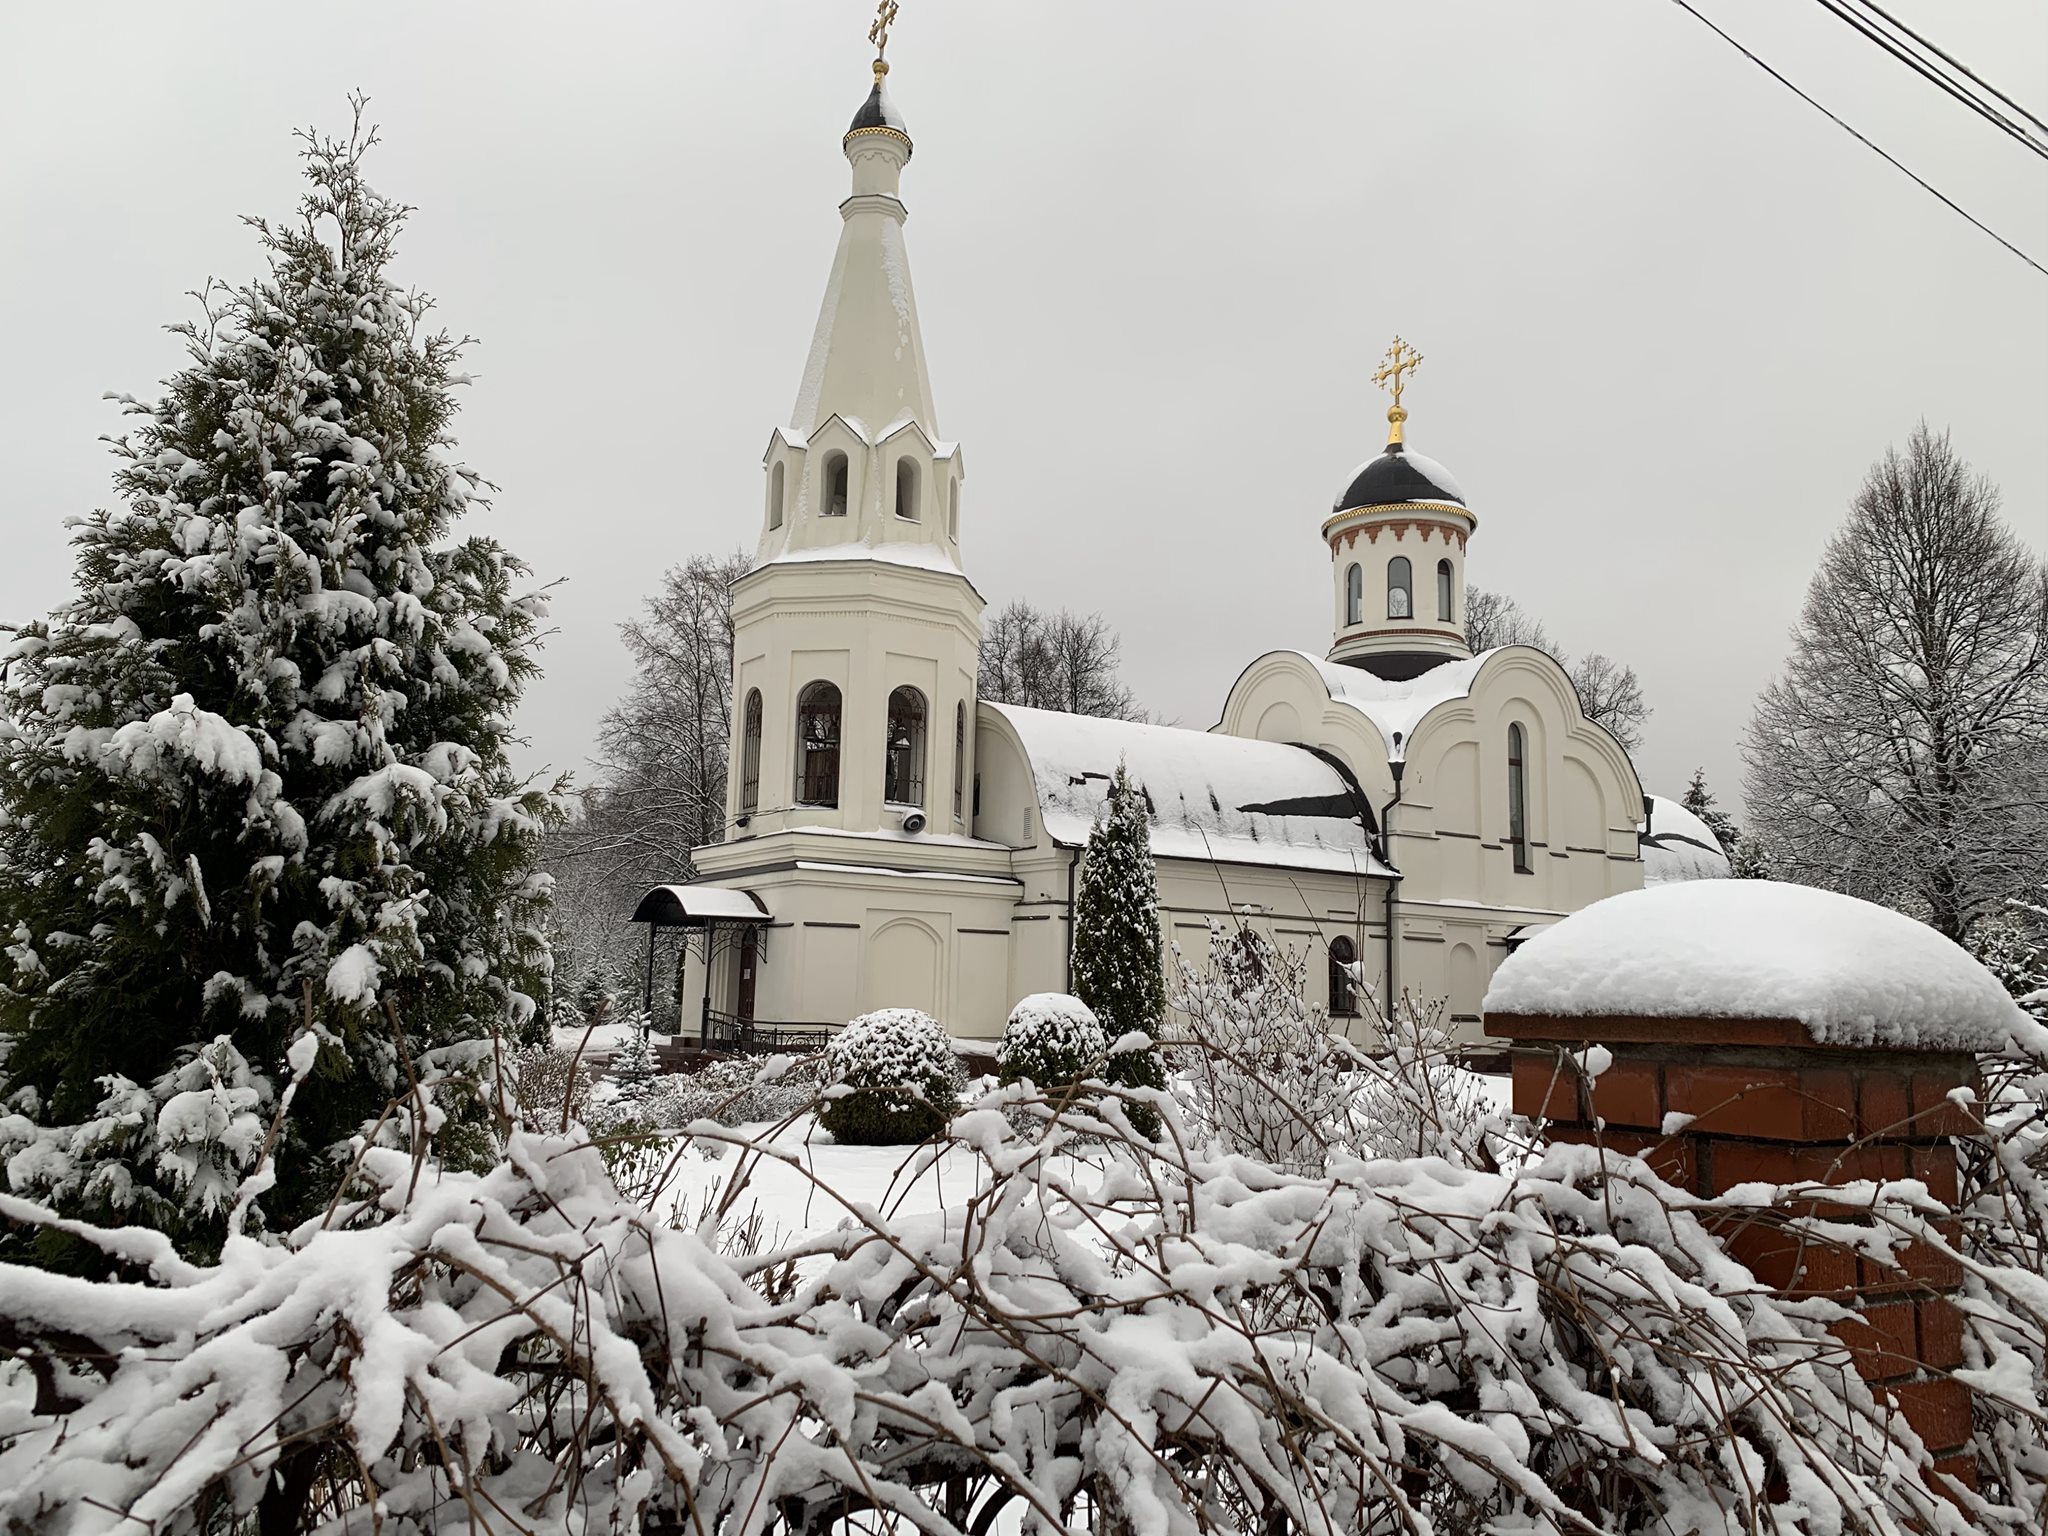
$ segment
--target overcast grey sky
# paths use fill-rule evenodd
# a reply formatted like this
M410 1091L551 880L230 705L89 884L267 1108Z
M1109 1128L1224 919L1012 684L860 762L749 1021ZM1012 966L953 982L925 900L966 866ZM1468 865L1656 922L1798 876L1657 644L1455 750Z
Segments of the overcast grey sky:
M967 569L987 597L1104 611L1122 632L1129 680L1158 713L1206 727L1241 665L1271 647L1326 648L1330 589L1317 525L1354 466L1382 445L1384 404L1367 377L1397 329L1428 358L1409 396L1411 444L1452 468L1478 511L1471 578L1517 595L1574 652L1600 648L1637 666L1656 711L1640 761L1648 786L1677 795L1696 762L1732 801L1751 698L1779 664L1806 580L1868 463L1924 415L2005 488L2007 516L2037 548L2048 547L2048 284L1662 0L1017 3L903 0L890 87L918 148L905 179L909 239L942 430L964 444ZM477 335L460 451L502 491L485 524L561 587L546 674L523 711L531 762L583 768L598 717L628 676L616 629L670 562L755 540L762 498L758 456L794 397L847 189L838 138L867 89L867 0L638 4L142 5L65 2L0 9L0 454L7 466L0 618L47 610L70 577L62 521L108 500L109 389L148 394L179 358L162 325L190 314L185 290L258 268L240 213L288 214L299 195L293 127L346 125L345 92L365 89L387 141L370 164L378 187L417 206L399 275L437 295L448 326ZM2048 262L2048 168L1801 0L1698 0L1708 14L2036 258ZM2034 0L1896 0L1901 15L2048 116L2048 9Z

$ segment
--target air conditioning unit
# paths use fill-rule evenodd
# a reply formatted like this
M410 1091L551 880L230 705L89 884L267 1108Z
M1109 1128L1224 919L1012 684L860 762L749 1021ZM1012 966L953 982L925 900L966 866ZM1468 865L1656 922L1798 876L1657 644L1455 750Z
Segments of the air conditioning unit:
M914 835L923 831L927 825L927 818L923 811L911 810L902 814L901 827L906 833Z

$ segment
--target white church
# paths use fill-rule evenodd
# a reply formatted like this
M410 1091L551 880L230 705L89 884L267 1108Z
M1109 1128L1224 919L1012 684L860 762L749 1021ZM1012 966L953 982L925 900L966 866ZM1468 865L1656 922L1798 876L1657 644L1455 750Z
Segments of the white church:
M1243 914L1307 962L1339 1029L1360 1004L1341 964L1357 963L1377 994L1445 998L1462 1034L1475 1035L1490 974L1520 935L1646 879L1727 873L1709 830L1668 801L1646 802L1634 765L1614 736L1585 718L1567 673L1545 652L1514 645L1472 655L1463 632L1465 556L1480 520L1448 471L1405 445L1401 387L1414 359L1398 341L1381 376L1393 389L1389 442L1345 482L1326 515L1302 517L1331 555L1331 642L1325 655L1269 650L1243 667L1208 732L979 702L977 667L984 602L963 555L965 454L940 432L913 294L898 184L914 149L876 60L874 87L842 141L853 182L815 333L790 417L769 436L757 561L733 589L735 640L727 837L694 853L696 882L649 891L635 920L694 930L680 983L686 1032L698 1010L709 1041L831 1026L882 1005L922 1008L964 1040L996 1038L1016 998L1067 989L1078 863L1119 762L1143 790L1157 865L1163 937L1199 951L1211 918Z

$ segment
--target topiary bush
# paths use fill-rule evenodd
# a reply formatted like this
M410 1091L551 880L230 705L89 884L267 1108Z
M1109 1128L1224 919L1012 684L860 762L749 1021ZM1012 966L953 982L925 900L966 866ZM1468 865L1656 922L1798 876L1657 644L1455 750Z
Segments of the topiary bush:
M820 1112L819 1123L839 1144L882 1145L920 1142L941 1133L952 1120L964 1074L943 1026L917 1009L891 1008L868 1013L851 1021L832 1041L826 1053L826 1080L854 1090L829 1101Z
M1092 1009L1078 998L1058 992L1027 995L1015 1005L1008 1019L997 1051L999 1078L1004 1085L1027 1079L1043 1090L1057 1089L1098 1072L1112 1042Z

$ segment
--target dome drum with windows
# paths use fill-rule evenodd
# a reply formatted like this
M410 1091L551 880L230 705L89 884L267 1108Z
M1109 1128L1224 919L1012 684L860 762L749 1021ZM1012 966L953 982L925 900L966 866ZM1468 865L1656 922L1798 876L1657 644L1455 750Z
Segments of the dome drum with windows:
M1400 402L1408 378L1423 360L1397 336L1374 378L1391 392L1388 442L1383 452L1357 469L1337 498L1321 532L1331 552L1335 602L1331 659L1395 680L1416 676L1436 665L1470 656L1464 633L1464 558L1476 520L1455 480L1438 462L1407 450L1403 428L1409 414Z

